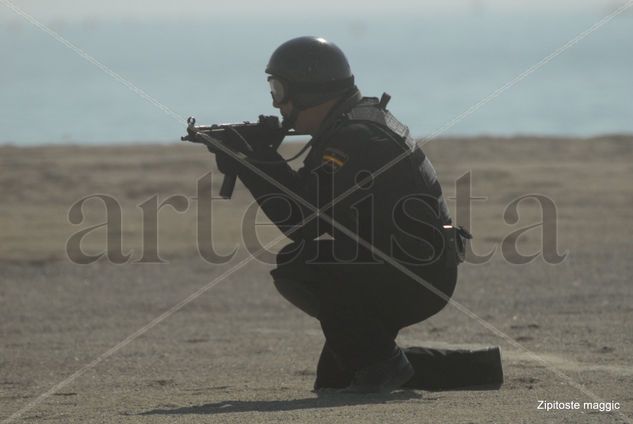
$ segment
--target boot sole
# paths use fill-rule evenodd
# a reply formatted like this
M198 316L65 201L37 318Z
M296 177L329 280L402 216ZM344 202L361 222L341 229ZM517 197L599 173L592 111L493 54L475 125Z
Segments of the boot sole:
M402 368L394 377L380 386L350 386L346 388L338 390L338 393L358 394L381 393L385 394L397 389L409 381L413 376L416 373L410 363L407 363L407 366Z

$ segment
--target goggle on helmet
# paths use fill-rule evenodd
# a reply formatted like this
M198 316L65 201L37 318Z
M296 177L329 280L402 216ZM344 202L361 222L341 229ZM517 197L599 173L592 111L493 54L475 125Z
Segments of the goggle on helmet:
M291 99L297 104L295 106L302 104L309 106L316 104L321 100L326 100L335 95L354 86L354 76L339 80L314 83L296 82L291 84L287 81L273 74L267 78L270 88L271 96L275 105L280 105ZM314 100L309 102L299 99L303 95L312 96Z
M288 84L284 81L278 77L274 76L269 76L267 79L270 86L270 92L274 103L278 105L285 103L289 98L289 91Z

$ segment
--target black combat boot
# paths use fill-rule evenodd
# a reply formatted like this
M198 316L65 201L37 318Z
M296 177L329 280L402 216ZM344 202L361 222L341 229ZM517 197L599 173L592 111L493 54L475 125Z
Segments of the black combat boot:
M345 368L331 350L326 342L324 345L317 365L316 378L314 385L314 391L317 392L323 389L340 389L349 386L353 377L353 372Z
M409 381L414 376L414 369L401 349L396 346L393 355L386 359L361 369L356 372L350 385L340 391L344 393L387 393L400 387Z

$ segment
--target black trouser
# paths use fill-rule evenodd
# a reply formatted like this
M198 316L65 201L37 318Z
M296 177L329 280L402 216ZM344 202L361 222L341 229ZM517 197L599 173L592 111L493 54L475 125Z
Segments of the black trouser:
M319 320L326 338L326 346L339 360L343 368L354 371L386 358L394 352L395 339L400 329L426 319L438 312L446 305L446 301L397 269L378 260L371 260L370 254L350 242L334 240L315 240L289 244L281 250L277 257L278 267L271 272L278 290L286 299L305 312ZM432 265L408 267L448 297L453 294L457 274L455 266L449 267L441 260Z

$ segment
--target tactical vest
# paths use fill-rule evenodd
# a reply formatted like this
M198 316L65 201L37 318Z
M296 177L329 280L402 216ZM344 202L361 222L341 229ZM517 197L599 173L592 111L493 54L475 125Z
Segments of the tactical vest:
M449 266L454 266L464 261L466 245L472 236L465 228L453 226L450 216L435 169L420 147L411 136L408 127L397 120L386 108L390 96L384 93L381 99L373 97L365 97L352 109L344 115L344 119L350 122L355 121L364 122L390 132L395 139L403 146L403 150L411 153L401 160L409 160L418 172L418 181L422 183L421 191L432 194L437 200L442 223L446 249L446 261Z
M381 99L374 97L364 97L355 107L345 114L343 119L349 122L358 121L373 125L389 133L390 137L402 145L405 150L410 152L404 160L412 161L412 164L417 171L417 181L422 184L421 191L435 196L439 205L442 223L447 225L451 224L451 218L434 168L422 150L411 136L408 127L396 119L386 108L390 96L384 93Z

